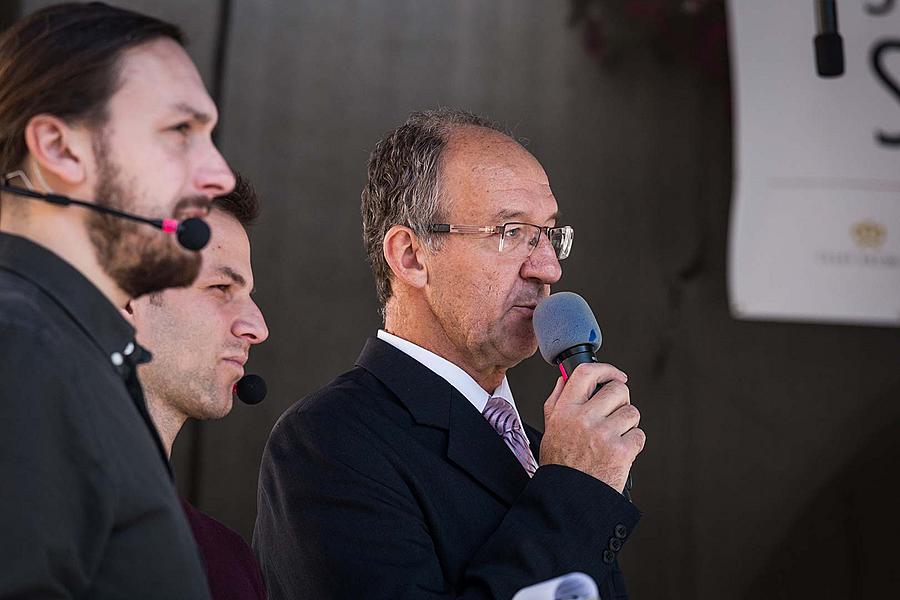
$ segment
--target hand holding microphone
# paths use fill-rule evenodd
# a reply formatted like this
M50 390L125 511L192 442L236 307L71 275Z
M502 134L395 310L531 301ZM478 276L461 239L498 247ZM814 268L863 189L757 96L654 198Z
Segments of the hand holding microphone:
M577 294L562 292L547 297L535 310L533 323L543 358L560 368L562 375L544 406L545 430L540 451L540 464L563 464L594 476L626 496L631 465L644 446L646 434L639 428L640 412L631 404L626 374L611 365L596 362L594 353L600 346L600 332L595 319L586 302Z

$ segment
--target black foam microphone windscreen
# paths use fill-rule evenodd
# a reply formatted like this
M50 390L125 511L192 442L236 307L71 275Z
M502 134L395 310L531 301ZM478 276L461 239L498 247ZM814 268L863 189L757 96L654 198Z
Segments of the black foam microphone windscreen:
M193 217L183 221L178 225L176 235L181 246L189 250L198 251L205 247L210 238L211 232L207 223L202 218Z
M239 400L249 405L254 405L259 403L267 396L267 386L264 379L260 376L255 374L244 375L235 385L235 393Z

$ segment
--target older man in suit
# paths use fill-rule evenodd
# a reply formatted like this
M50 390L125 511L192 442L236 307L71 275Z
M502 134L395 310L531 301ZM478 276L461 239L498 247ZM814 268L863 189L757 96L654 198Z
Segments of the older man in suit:
M487 120L464 112L446 109L415 114L380 142L372 153L362 204L364 238L384 313L384 329L366 343L355 367L288 410L275 426L263 456L254 544L272 598L507 599L522 587L572 571L583 571L599 582L603 599L627 597L616 557L641 515L621 494L630 466L645 442L637 410L630 403L625 374L608 364L580 365L565 384L560 379L545 405L545 435L522 424L505 371L536 352L531 320L535 305L561 276L560 262L571 248L572 230L557 225L558 208L542 166L520 144Z

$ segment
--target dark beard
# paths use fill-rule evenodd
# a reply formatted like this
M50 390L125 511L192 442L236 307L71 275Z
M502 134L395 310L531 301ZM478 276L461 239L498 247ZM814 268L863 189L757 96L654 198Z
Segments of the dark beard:
M90 238L94 246L99 264L124 292L133 298L175 287L184 287L193 283L199 272L202 260L199 252L188 251L181 248L174 235L155 230L149 226L92 210L87 222ZM131 208L125 201L128 195L119 179L119 169L109 161L104 142L100 141L95 147L95 155L98 167L98 182L95 194L95 203L126 212ZM207 198L184 198L178 202L173 216L177 217L184 208L200 205L209 206Z

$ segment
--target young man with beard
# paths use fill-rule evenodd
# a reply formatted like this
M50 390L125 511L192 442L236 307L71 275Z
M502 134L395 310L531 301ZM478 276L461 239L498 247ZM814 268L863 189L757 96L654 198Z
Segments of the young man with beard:
M133 329L119 313L130 298L193 282L199 271L200 255L181 249L170 234L76 206L64 206L23 197L11 187L81 199L153 218L204 216L211 199L231 191L235 178L210 139L217 111L183 46L180 31L170 24L122 9L95 3L59 5L36 12L13 26L0 36L0 171L6 188L0 196L0 341L0 532L0 597L208 598L208 591L197 549L176 495L164 449L147 411L135 368L151 358L136 342Z
M258 217L259 205L255 192L247 181L239 175L234 191L213 201L207 220L212 230L211 241L202 251L203 263L197 279L188 287L158 292L130 301L125 310L126 316L136 328L138 342L153 353L154 360L138 367L150 414L159 431L167 456L171 456L174 440L188 418L215 419L224 417L232 408L234 385L243 375L250 348L269 337L262 313L251 297L254 285L250 257L250 246L246 229ZM204 560L212 600L263 600L265 596L261 573L250 548L241 536L181 499Z
M644 443L637 410L630 403L625 374L608 364L581 364L564 385L561 378L545 404L545 434L522 425L505 372L538 349L532 326L532 310L561 276L560 261L570 253L572 228L557 226L558 208L543 168L520 144L483 118L448 109L416 114L378 143L369 161L368 180L362 195L363 235L384 312L384 329L367 343L354 368L288 410L275 426L263 455L254 542L272 598L505 599L521 588L577 570L595 578L605 600L627 597L616 557L641 515L622 495L629 469Z

